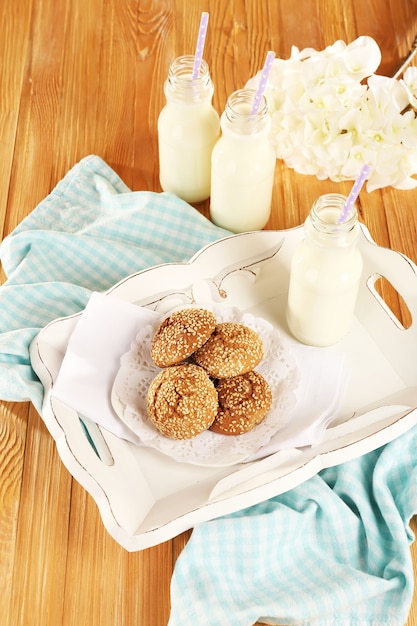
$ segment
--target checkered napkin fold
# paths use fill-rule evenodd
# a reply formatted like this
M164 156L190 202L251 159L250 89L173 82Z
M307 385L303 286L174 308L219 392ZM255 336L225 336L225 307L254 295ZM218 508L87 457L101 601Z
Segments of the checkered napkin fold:
M324 471L295 489L251 508L197 526L177 562L172 581L170 626L250 626L256 621L317 626L379 625L402 626L406 621L413 591L413 577L409 546L413 538L407 522L417 511L417 431L416 427L389 444L358 459ZM30 364L29 345L41 328L54 319L84 310L93 291L104 291L131 273L157 264L186 261L203 246L228 234L210 223L190 206L171 195L148 192L132 192L98 156L89 156L76 165L38 207L0 244L0 258L8 281L0 288L0 399L15 401L31 400L41 414L43 389Z

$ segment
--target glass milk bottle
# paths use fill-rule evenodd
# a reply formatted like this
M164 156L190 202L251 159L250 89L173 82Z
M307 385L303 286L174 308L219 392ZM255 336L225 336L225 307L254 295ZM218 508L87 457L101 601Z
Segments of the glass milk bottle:
M170 66L167 80L164 85L164 90L167 101L158 118L158 133L159 155L160 183L163 190L171 192L188 202L199 202L208 198L210 194L211 164L211 153L220 131L219 115L212 106L212 99L214 91L207 63L202 59L198 78L192 79L194 56L190 55L176 58Z
M359 229L356 207L353 205L344 222L338 224L337 222L346 200L345 196L338 194L326 194L316 200L304 225L304 239L297 247L292 257L287 309L287 320L289 328L293 335L303 343L314 346L330 346L345 336L351 326L363 265L361 255L356 245Z
M258 111L252 114L251 109L256 92L247 88L231 93L220 121L223 134L213 149L212 163L210 213L212 221L217 225L236 233L261 229L266 225L270 215L276 156L268 138L271 122L265 97L262 97Z

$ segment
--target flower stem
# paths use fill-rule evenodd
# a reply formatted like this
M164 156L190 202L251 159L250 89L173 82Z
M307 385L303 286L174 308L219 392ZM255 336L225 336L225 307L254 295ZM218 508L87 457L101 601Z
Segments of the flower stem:
M392 76L392 77L396 79L403 73L406 68L410 63L417 52L417 34L413 41L410 49L405 59L404 60Z

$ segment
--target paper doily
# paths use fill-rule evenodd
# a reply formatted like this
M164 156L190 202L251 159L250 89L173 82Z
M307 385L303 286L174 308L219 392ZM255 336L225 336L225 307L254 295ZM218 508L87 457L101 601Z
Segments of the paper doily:
M167 438L160 433L147 416L146 395L151 381L161 369L154 365L150 355L150 344L159 322L143 327L138 333L131 345L130 350L121 357L121 365L113 385L112 396L113 407L119 417L140 439L143 444L150 446L178 461L207 466L226 466L241 462L265 446L276 432L286 424L296 403L296 392L300 379L300 375L296 360L292 353L290 344L273 325L263 319L241 311L236 308L229 309L214 306L206 308L211 308L219 321L231 321L245 324L260 335L264 344L264 358L255 369L267 380L271 388L273 398L271 408L265 419L250 432L236 436L226 436L208 430L191 439L178 441Z

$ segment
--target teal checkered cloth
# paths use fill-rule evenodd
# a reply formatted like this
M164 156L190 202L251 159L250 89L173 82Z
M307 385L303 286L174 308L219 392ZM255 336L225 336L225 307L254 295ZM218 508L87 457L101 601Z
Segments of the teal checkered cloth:
M387 445L358 459L326 470L288 492L240 512L202 524L194 529L191 538L177 561L171 585L172 610L169 626L252 626L257 620L273 624L307 626L405 626L413 592L413 571L409 547L413 539L408 520L417 512L417 429L415 428Z
M417 427L389 444L358 459L324 471L293 490L256 506L197 526L175 566L171 589L172 610L168 626L251 626L256 620L308 626L404 626L413 594L413 574L409 545L413 539L408 522L417 511ZM92 292L105 290L129 274L160 263L185 261L203 246L230 233L216 227L188 205L172 195L130 191L118 176L98 156L87 157L74 167L45 200L0 244L0 258L8 280L0 289L0 399L32 402L41 413L43 388L30 366L29 345L41 328L51 320L83 310Z
M29 355L29 345L40 329L53 319L75 313L83 309L93 291L104 291L126 276L154 265L187 260L205 245L231 233L213 225L192 207L171 194L147 192L132 192L106 163L96 156L89 156L76 165L57 186L13 232L0 245L0 259L8 280L0 289L0 398L12 401L31 400L41 413L43 389L31 367Z

